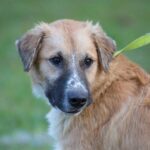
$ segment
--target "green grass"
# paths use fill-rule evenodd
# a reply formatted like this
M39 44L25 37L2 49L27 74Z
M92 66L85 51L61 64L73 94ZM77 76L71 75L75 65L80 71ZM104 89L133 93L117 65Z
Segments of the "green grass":
M49 146L50 147L51 146L47 145L43 146L38 146L30 144L17 144L19 145L14 144L12 145L7 146L5 145L0 145L0 150L21 150L19 149L24 150L50 150Z
M1 0L0 5L0 103L0 138L7 134L12 134L22 130L33 133L38 132L42 132L47 130L47 123L45 118L45 114L49 111L49 107L44 103L46 102L40 100L36 100L32 95L29 78L24 72L17 52L14 44L16 39L18 38L35 24L41 21L51 22L51 21L62 18L69 18L81 20L93 20L94 22L99 21L103 27L106 32L117 41L118 49L123 47L136 38L150 31L150 10L149 8L150 4L150 0L126 0L122 1L118 0L88 0L84 1L78 0L74 1L70 0L35 0ZM148 71L150 71L150 46L146 46L135 51L128 53L127 56L142 66ZM47 145L44 147L37 147L32 145L32 143L24 145L4 145L0 144L0 150L10 150L29 149L36 150L40 149L44 150L48 149L49 145Z

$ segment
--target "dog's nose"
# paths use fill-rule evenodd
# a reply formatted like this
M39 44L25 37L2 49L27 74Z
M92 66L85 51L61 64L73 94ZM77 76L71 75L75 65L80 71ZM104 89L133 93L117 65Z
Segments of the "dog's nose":
M87 92L79 91L69 91L68 96L69 104L74 108L78 109L82 107L86 104L87 100L88 94Z
M83 107L86 103L86 98L72 98L68 100L70 101L69 102L71 106L75 108L79 108Z

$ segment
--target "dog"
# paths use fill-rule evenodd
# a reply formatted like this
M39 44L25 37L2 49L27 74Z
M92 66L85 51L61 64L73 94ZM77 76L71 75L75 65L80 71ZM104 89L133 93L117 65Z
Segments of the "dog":
M121 55L114 58L113 55L116 49L116 43L103 30L99 24L94 24L91 22L84 22L66 19L49 23L41 23L29 31L17 41L17 47L25 70L30 76L32 81L33 93L46 99L51 104L52 108L50 112L47 116L50 126L49 130L50 134L56 141L55 150L150 150L150 76L141 68L129 60L125 56Z

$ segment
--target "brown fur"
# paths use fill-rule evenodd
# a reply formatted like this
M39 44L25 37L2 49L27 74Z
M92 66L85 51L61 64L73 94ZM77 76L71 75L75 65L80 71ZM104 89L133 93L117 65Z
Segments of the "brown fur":
M150 120L149 116L150 112L150 90L149 77L142 70L122 56L120 56L112 63L112 67L107 75L105 73L104 77L103 84L101 79L103 78L101 74L97 74L96 83L93 88L93 95L94 103L90 106L83 112L79 116L75 117L70 128L70 133L67 139L65 137L61 138L64 139L68 142L69 139L70 150L75 146L77 147L74 149L86 150L84 149L92 150L90 149L99 150L146 150L150 149L150 144L149 140L150 136ZM68 144L64 149L68 149ZM118 68L122 68L122 71L118 69ZM81 142L81 145L77 144Z
M65 56L69 60L71 54L75 51L79 59L86 52L93 57L95 61L93 65L86 73L86 77L88 81L92 95L93 103L80 114L76 116L72 116L70 119L69 124L63 133L59 135L60 150L134 150L150 150L150 78L148 74L139 67L121 55L113 59L112 54L115 48L114 44L107 36L99 26L93 26L89 23L79 22L67 20L64 21L58 21L49 25L47 24L42 24L35 28L44 32L44 38L41 49L35 63L29 72L32 78L33 84L39 84L45 89L45 77L48 77L51 82L58 76L59 72L53 68L49 69L48 65L46 60L58 50L61 50Z

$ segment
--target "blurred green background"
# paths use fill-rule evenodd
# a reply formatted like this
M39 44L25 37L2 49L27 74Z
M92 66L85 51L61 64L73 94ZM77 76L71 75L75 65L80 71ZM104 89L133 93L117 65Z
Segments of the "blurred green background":
M50 109L44 101L35 99L32 95L30 83L28 76L24 73L15 45L15 40L21 36L25 32L37 23L41 21L50 22L57 19L68 18L80 20L92 20L95 22L100 22L104 29L112 38L116 40L119 49L121 48L136 38L150 31L150 0L81 0L10 0L1 0L0 3L0 150L46 150L50 149L52 141L47 136L47 131L48 125L45 116ZM142 66L149 72L150 70L150 46L146 46L137 50L127 54L130 58Z

